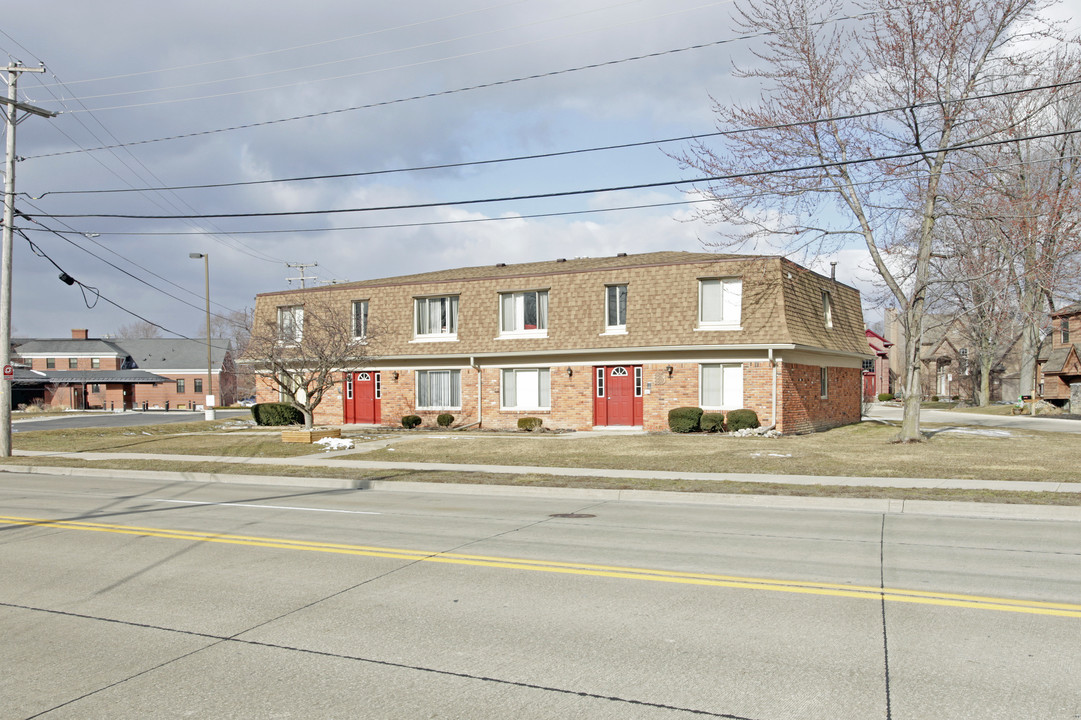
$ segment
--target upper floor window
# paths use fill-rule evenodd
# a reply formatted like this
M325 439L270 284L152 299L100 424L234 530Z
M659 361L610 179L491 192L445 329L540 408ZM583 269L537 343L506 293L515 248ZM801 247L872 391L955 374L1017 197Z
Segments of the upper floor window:
M55 358L46 358L46 369L55 369L56 365L56 362Z
M548 315L548 290L535 291L500 293L500 334L504 336L511 335L546 335Z
M700 279L699 298L699 329L739 329L741 316L742 284L740 278Z
M180 378L176 380L176 391L179 395L185 393L185 379Z
M627 294L628 285L613 285L606 288L606 328L608 332L618 332L626 330Z
M457 320L459 300L458 296L442 296L438 297L419 298L415 299L415 311L416 321L415 328L417 337L449 339L455 339L457 331Z
M68 365L69 369L78 369L78 358L68 358Z
M203 380L200 378L194 378L194 393L203 393Z
M278 307L278 329L279 341L285 343L297 343L301 342L303 333L303 306L297 304L296 306Z
M1061 336L1061 343L1066 344L1070 344L1070 337L1069 322L1068 318L1063 317L1060 322Z
M354 338L366 338L368 333L368 300L352 301L352 326Z
M832 311L832 298L831 293L827 291L822 291L822 304L825 327L828 328L833 328Z
M872 359L862 359L862 372L874 372L875 368L875 361Z
M91 361L91 367L94 369L99 369L100 367L100 358L92 358Z

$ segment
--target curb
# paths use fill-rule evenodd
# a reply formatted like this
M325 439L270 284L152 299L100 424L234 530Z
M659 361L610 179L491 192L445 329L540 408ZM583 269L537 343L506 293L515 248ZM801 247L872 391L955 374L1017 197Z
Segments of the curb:
M855 512L877 514L1068 522L1081 523L1081 507L865 498L824 498L776 495L740 495L717 493L691 493L667 491L545 487L452 483L427 483L423 482L225 474L166 471L143 471L61 467L0 465L0 472L44 475L101 477L140 480L156 479L183 482L266 485L264 486L460 495L477 495L575 499L611 502L640 502L740 507L796 511L810 509L822 511Z

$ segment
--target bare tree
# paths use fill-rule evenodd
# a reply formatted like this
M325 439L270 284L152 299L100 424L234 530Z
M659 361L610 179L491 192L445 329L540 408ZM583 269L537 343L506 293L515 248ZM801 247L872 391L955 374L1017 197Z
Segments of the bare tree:
M1041 0L924 0L918 3L869 0L858 4L867 13L856 21L840 22L844 9L838 0L752 0L736 7L739 30L767 36L759 65L738 71L744 77L761 80L769 87L755 106L739 107L715 106L721 131L730 131L722 150L698 142L679 158L684 165L720 179L701 189L716 200L704 214L727 227L725 245L782 238L789 250L819 253L838 249L850 237L861 239L886 287L899 305L905 342L904 409L900 441L921 441L919 425L921 374L920 349L937 237L934 227L941 214L942 176L951 171L956 147L994 140L1010 129L986 122L974 100L999 89L1003 78L1041 66L1057 37L1039 15L1047 4Z
M147 321L137 320L130 323L118 327L113 336L120 339L150 339L163 337L161 330L158 326Z
M342 373L355 371L370 362L368 338L362 340L354 337L353 321L347 309L335 303L324 292L298 295L297 305L276 309L277 316L268 315L256 317L244 356L261 378L279 393L281 397L303 413L306 428L312 428L314 412L328 391L341 381Z
M234 357L245 357L252 333L253 321L253 310L249 308L211 316L211 333L213 337L228 340ZM237 397L244 398L254 396L256 389L256 381L254 369L250 364L240 363L236 368ZM199 334L205 333L205 328L200 328Z

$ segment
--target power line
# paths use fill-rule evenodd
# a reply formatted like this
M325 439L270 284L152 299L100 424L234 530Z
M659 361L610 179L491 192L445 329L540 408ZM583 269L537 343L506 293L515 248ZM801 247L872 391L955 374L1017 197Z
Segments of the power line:
M48 191L31 198L39 200L51 195L88 194L111 194L146 191L171 191L251 186L269 184L366 177L402 173L449 169L570 156L574 155L700 140L708 138L800 127L810 125L866 118L878 115L922 109L939 105L939 100L802 121L665 138L534 154L410 167L257 180L136 188L118 188ZM949 102L970 102L1081 85L1081 79L1019 89L999 91L955 100Z
M329 209L236 213L218 213L203 215L152 215L107 213L55 214L48 217L61 218L157 219L161 220L221 218L287 217L342 214L395 210L406 210L554 198L705 183L752 177L819 170L877 162L927 156L929 151L919 150L909 152L767 170L618 186L487 198L395 205ZM943 151L969 150L1031 140L1037 140L1081 133L1081 129L1076 129L945 147Z
M539 79L557 76L693 51L771 35L774 31L765 31L721 40L635 56L485 83L448 90L438 91L390 100L244 124L221 128L86 149L61 151L36 155L24 156L24 160L91 152L118 147L128 147L202 136L328 116L365 109L389 106L402 103L509 85ZM820 25L847 20L858 20L878 14L878 12L866 12L832 19L811 24ZM95 111L121 109L117 108L99 108Z

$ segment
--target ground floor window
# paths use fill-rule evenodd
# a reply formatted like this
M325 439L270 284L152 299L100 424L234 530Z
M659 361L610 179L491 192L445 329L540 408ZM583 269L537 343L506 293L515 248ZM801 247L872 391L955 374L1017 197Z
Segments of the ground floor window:
M416 374L417 396L417 409L459 409L461 405L460 370L418 370Z
M825 367L820 367L820 399L828 399L828 369Z
M702 364L701 368L700 389L700 406L709 409L738 409L743 407L743 369L741 364Z
M546 368L533 368L529 369L506 369L502 371L502 405L504 409L513 410L531 410L550 409L551 405L550 396L550 370Z

